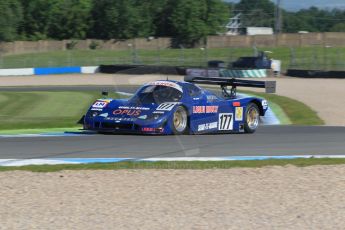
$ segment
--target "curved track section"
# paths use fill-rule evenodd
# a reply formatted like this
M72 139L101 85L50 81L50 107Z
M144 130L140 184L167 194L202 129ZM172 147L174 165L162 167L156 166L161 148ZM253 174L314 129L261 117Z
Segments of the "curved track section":
M131 158L142 159L156 157L170 158L171 157L219 157L242 156L280 156L303 155L345 155L345 127L315 127L293 126L262 126L254 135L242 134L219 135L175 136L151 136L129 135L67 135L61 136L21 137L0 137L0 159L33 159L56 158ZM131 93L136 92L137 86L116 86L111 87L107 86L41 86L37 87L0 87L0 90L9 91L32 91L47 90L51 91L68 90L76 90L119 91Z
M133 158L140 159L156 157L207 157L240 156L277 156L300 155L345 155L345 127L313 127L291 126L263 126L254 134L201 135L175 136L153 136L131 135L91 135L69 136L25 137L0 137L0 159L33 159L56 158Z

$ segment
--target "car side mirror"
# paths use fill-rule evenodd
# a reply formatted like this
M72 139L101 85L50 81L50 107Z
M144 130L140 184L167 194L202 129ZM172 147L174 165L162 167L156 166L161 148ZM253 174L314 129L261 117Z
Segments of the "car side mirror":
M102 96L104 97L108 97L109 93L106 91L102 91Z

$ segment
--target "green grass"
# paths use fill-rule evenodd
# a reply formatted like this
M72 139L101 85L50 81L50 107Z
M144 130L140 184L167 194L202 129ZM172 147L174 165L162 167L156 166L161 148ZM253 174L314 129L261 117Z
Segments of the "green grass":
M255 168L269 166L279 166L294 165L300 167L304 167L316 165L334 165L345 164L345 159L340 159L324 158L322 159L311 158L307 159L279 160L272 159L270 160L246 161L213 161L199 162L201 161L185 162L181 161L177 162L143 162L127 161L115 163L95 163L89 164L67 165L35 165L15 167L8 167L0 166L0 171L10 171L19 170L37 172L54 172L64 170L110 170L133 169L192 169L196 170L215 169L245 168Z
M55 128L40 128L24 129L20 129L0 130L0 135L8 135L27 134L41 134L52 133L71 132L80 132L82 127L78 125L78 126L76 125L75 127L71 127Z
M33 129L60 128L76 128L76 123L87 110L91 103L96 99L101 97L99 92L86 92L63 91L51 92L34 91L30 92L0 92L0 130ZM113 93L112 97L117 98L120 96Z
M6 55L0 58L0 68L14 68L58 66L81 66L107 64L129 64L135 62L143 64L175 65L184 66L205 66L206 60L222 60L228 62L233 61L242 56L253 56L254 52L253 48L215 48L206 50L198 49L177 49L137 50L134 52L130 50L79 50L57 51L42 53L36 53L13 55ZM307 47L291 49L287 47L276 47L272 48L258 48L258 50L274 52L268 55L272 58L282 60L282 67L284 70L291 64L295 68L321 69L345 69L345 47L332 47L328 48L318 47Z
M277 112L278 117L283 117L283 122L290 123L296 125L325 125L324 121L317 115L317 113L308 106L301 102L287 97L270 94L261 93L249 91L240 91L242 92L264 98L269 101L269 105L272 101L274 105L272 108L274 112ZM278 106L282 109L280 110L275 109L276 105L280 105Z

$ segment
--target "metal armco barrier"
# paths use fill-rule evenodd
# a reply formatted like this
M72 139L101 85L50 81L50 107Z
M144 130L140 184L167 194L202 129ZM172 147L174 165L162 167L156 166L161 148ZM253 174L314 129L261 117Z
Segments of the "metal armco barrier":
M292 69L288 69L287 72L287 76L293 77L306 78L334 78L345 79L345 71L332 71L314 70L308 70Z

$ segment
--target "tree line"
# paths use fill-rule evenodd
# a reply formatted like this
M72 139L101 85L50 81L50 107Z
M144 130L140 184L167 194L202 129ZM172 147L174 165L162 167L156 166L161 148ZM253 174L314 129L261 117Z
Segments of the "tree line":
M225 29L224 27L232 15L242 13L244 26L274 26L274 17L275 7L274 3L268 0L242 0L236 4L230 3L220 0L29 0L0 0L0 41L58 39L84 39L88 38L101 39L128 39L136 37L173 37L177 44L192 46L207 36L223 33ZM345 31L345 11L339 10L324 10L314 7L296 12L290 12L283 10L283 32L294 32L305 30L310 32Z
M0 40L5 41L9 41L17 39L23 40L62 39L83 39L87 38L102 39L127 39L137 37L147 37L151 36L162 37L174 37L180 44L193 45L201 39L210 34L215 34L223 29L220 27L225 24L229 17L229 9L226 4L221 0L62 0L0 0Z

